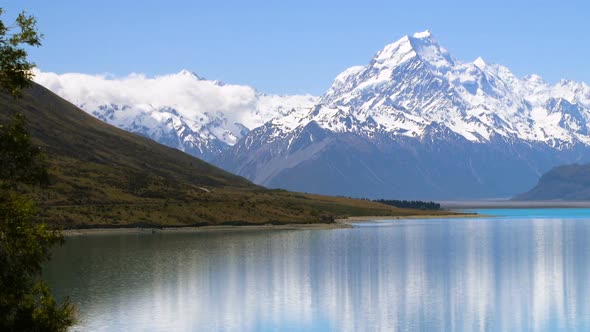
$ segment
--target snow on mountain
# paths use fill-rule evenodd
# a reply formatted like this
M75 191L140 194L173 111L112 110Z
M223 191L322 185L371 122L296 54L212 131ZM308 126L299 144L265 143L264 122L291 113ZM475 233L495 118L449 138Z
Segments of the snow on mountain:
M477 58L472 63L459 60L439 44L429 31L406 36L384 47L365 65L351 67L338 75L322 97L262 95L251 87L206 80L189 71L155 77L134 74L121 78L72 74L37 73L35 80L100 119L211 161L233 172L266 186L329 194L371 197L424 198L447 198L504 197L524 191L536 182L540 174L557 164L590 161L590 88L587 84L565 80L550 85L537 75L517 77L506 67Z
M429 30L406 36L380 50L367 65L351 67L339 74L321 99L308 95L281 96L261 94L251 87L206 80L186 69L176 74L152 77L136 74L118 78L101 75L36 73L36 81L95 116L118 127L145 135L167 145L180 149L209 160L256 128L271 120L277 128L276 134L293 130L314 121L322 128L335 132L371 132L380 131L416 138L423 137L432 124L443 124L452 131L472 142L485 143L496 137L544 143L554 148L563 149L579 143L589 146L588 123L590 116L590 88L587 84L564 80L552 85L535 75L518 78L506 67L488 63L480 57L472 62L459 61L437 42ZM314 112L309 111L317 104Z
M312 110L296 109L270 121L250 133L215 160L223 167L265 185L320 193L371 196L400 194L406 198L412 189L414 197L498 197L513 194L533 183L538 175L556 163L588 159L590 107L590 89L587 84L564 80L551 85L536 74L519 78L504 66L488 63L481 57L471 62L459 61L439 44L428 30L404 37L378 51L368 64L347 69L337 76L331 86ZM326 166L331 172L321 173ZM502 177L507 171L515 174Z
M273 118L284 114L295 108L310 108L316 103L318 98L310 95L269 95L258 93L253 87L227 84L217 81L209 81L188 70L183 70L177 74L149 77L136 73L120 79L106 75L90 75L73 73L61 74L37 71L35 75L35 81L98 118L123 129L144 135L166 145L179 149L208 160L235 143L252 129L261 125Z
M429 31L404 37L380 50L367 65L351 67L336 77L332 85L320 99L321 109L314 114L300 113L299 120L285 119L290 125L277 121L276 126L290 128L295 120L301 127L314 120L323 128L333 131L371 131L380 130L411 137L421 137L432 123L441 123L471 142L486 143L496 135L508 139L519 139L534 142L542 142L559 149L579 143L590 145L587 121L590 117L590 88L584 83L563 81L551 86L536 74L519 79L505 67L487 63L481 57L470 63L457 60L445 49L439 45ZM347 126L335 117L340 117L343 121L364 123L370 118L376 125L365 127ZM570 105L567 111L547 107L553 99L565 101L558 106Z

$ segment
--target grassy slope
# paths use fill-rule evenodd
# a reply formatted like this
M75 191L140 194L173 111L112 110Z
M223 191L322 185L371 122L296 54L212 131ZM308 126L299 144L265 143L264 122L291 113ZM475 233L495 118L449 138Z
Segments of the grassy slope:
M536 186L527 192L516 196L514 200L530 201L541 200L549 200L584 201L590 200L590 164L581 165L575 164L555 167L543 175Z
M177 150L165 147L148 139L121 130L97 120L39 85L33 85L19 101L0 93L0 121L5 122L14 111L26 114L34 140L46 150L52 182L49 188L31 190L40 203L40 217L47 222L64 227L92 227L146 225L186 225L264 223L305 223L330 221L332 217L368 215L401 215L432 214L428 212L393 208L385 205L360 200L295 193L279 190L267 190Z

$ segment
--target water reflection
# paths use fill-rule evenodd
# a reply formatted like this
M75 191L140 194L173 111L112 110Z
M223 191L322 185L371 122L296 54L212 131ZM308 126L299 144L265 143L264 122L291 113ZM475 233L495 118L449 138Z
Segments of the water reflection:
M204 330L245 331L261 330L416 331L521 331L589 330L590 224L582 220L481 220L418 221L331 231L281 231L258 233L127 235L72 238L56 254L53 262L46 270L46 276L59 294L69 293L80 308L82 319L80 330L131 330L178 331Z

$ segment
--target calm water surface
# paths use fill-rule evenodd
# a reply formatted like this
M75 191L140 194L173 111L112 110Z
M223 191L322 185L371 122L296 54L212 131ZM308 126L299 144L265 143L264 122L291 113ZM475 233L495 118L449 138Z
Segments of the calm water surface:
M518 210L482 210L480 213L503 216L498 218L385 221L363 224L353 229L321 231L251 231L203 234L151 234L101 235L68 238L66 245L56 251L53 260L45 270L45 276L59 296L69 294L78 307L81 321L77 331L343 331L590 331L590 209Z

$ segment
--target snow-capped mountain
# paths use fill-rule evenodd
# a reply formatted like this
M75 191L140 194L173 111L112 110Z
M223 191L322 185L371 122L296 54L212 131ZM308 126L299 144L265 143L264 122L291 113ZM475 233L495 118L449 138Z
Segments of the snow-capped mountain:
M456 59L426 31L405 37L381 49L366 65L352 67L339 74L323 96L281 96L260 94L254 88L203 79L188 71L152 78L134 74L123 78L70 74L36 73L36 81L102 120L213 162L233 172L266 186L329 194L371 197L435 199L506 197L525 191L535 183L540 175L555 165L590 161L590 88L587 84L564 80L551 85L536 74L520 78L501 65L487 63L481 57L470 63Z
M439 198L507 197L528 189L544 171L559 163L589 160L590 87L586 84L563 80L556 84L548 84L535 74L520 79L503 66L486 63L481 57L470 63L457 60L433 38L429 31L404 37L380 50L367 65L351 67L338 75L331 86L312 110L295 109L253 130L215 160L224 167L266 186L322 193L372 197Z
M433 39L429 31L405 37L379 51L368 65L349 68L337 77L320 101L321 108L314 114L299 113L298 126L315 120L321 127L334 132L351 131L362 131L369 132L379 130L410 137L422 137L431 123L440 123L469 141L481 143L489 142L493 136L544 143L560 149L579 143L590 145L587 124L590 113L590 87L584 83L578 83L564 80L554 85L547 84L539 76L533 75L520 79L503 66L486 63L481 57L470 63L460 62L453 57ZM346 126L347 121L360 124L368 121L375 125L355 127ZM283 125L288 128L294 120L288 118ZM350 118L345 121L338 121L338 117Z
M227 84L203 79L193 72L184 70L176 74L161 76L151 78L135 74L122 78L118 78L80 74L59 74L37 71L34 80L103 121L123 129L143 135L168 146L176 148L204 159L209 160L234 144L251 130L276 117L283 115L295 108L311 108L319 99L309 95L292 95L288 96L260 94L253 87Z

